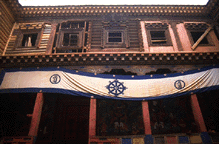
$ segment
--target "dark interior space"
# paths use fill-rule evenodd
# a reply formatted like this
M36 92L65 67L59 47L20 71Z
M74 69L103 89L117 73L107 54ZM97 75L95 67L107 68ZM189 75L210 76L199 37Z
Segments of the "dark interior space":
M47 143L58 144L62 143L69 144L75 143L86 144L88 143L89 120L89 103L90 99L88 98L76 96L60 94L49 93L45 93L44 96L44 103L39 127L38 136L36 143L39 144Z
M37 35L39 34L35 33L33 34L25 34L23 35L22 46L23 47L31 47L29 46L28 45L28 43L30 39L31 46L35 46L37 38Z
M122 75L137 75L137 74L129 71L127 72L123 69L113 69L109 72L107 72L107 71L102 74L109 74Z
M219 133L219 94L218 96L219 90L213 90L215 91L210 91L198 94L197 93L199 103L202 113L205 123L206 127L209 132L215 132Z
M193 117L190 101L190 96L182 96L184 97L173 98L158 100L149 101L149 105L151 124L152 134L162 134L181 133L185 133L189 134L198 132L197 131L197 127L194 120L194 115Z
M97 135L100 136L104 136L133 135L143 135L144 133L144 128L142 110L141 102L137 101L131 101L113 100L101 99L97 101Z
M0 97L0 103L1 101L0 108L0 131L1 137L14 136L27 136L29 131L31 121L31 117L28 117L27 114L31 114L33 113L34 103L35 105L36 94L34 93L11 93L9 94L1 94Z

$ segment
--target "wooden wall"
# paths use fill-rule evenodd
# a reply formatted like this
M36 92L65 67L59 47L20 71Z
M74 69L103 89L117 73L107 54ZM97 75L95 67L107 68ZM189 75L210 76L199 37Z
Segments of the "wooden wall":
M139 51L142 47L142 39L139 31L141 30L140 27L140 22L138 21L128 21L127 24L127 34L129 38L129 40L130 46L128 50L125 48L121 48L116 50L123 51ZM102 44L101 40L103 40L103 36L102 32L103 30L103 26L102 21L94 21L92 22L91 39L91 51L100 51L102 46ZM113 51L116 49L110 48L103 48L103 51Z
M8 38L10 35L13 25L15 21L13 14L12 14L3 1L0 1L0 55L3 54L5 47L7 43Z

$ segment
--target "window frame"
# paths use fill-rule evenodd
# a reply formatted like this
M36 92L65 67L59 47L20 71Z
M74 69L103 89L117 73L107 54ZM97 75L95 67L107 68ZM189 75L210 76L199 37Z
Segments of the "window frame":
M187 33L189 37L189 39L192 45L196 44L195 43L193 39L193 37L191 33L192 32L203 32L204 34L205 30L198 30L194 29L194 30L187 29ZM208 43L209 44L202 44L200 42L198 46L214 46L213 40L212 39L210 35L209 36L209 32L205 37L207 39ZM200 38L199 36L198 40Z
M209 28L209 24L205 23L193 22L187 22L189 23L184 23L184 26L190 41L191 45L194 45L195 43L192 36L191 32L203 32L203 33ZM200 42L198 46L215 46L215 45L212 38L211 37L210 31L205 37L207 38L208 44L200 44Z
M76 29L60 29L60 31L58 45L57 49L60 50L76 49L84 47L83 46L83 34L84 30L83 28L80 28ZM65 33L74 34L78 35L77 46L64 46L63 43L64 38L64 34L67 34Z
M64 36L62 46L78 46L78 41L79 43L78 38L79 40L79 34L77 33L64 33ZM66 41L64 41L64 39L66 36L65 35L69 36L68 37L68 42ZM71 41L76 41L72 43L74 45L71 45ZM66 42L68 43L65 43ZM65 45L66 44L68 45Z
M123 26L114 26L116 27L110 26L106 26L108 27L103 27L103 31L102 40L101 39L102 43L102 48L129 48L130 46L130 44L128 36L127 27ZM120 42L109 42L109 33L111 32L119 32L121 33L121 37L122 41Z
M118 31L114 30L116 31L108 31L107 34L107 43L123 43L124 40L123 37L124 34L123 31ZM114 38L115 37L110 37L109 34L111 33L121 33L121 42L110 42L109 40L110 38Z
M148 28L146 27L147 34L148 36L147 37L149 45L150 46L172 46L172 43L170 35L169 30L168 28ZM165 36L166 40L166 43L153 43L152 40L151 31L164 31Z
M40 41L42 30L43 29L24 29L26 30L18 29L20 30L15 30L13 35L18 35L17 39L16 40L15 48L39 48ZM35 45L30 47L22 46L22 42L25 34L36 34L37 32L37 38L35 42Z

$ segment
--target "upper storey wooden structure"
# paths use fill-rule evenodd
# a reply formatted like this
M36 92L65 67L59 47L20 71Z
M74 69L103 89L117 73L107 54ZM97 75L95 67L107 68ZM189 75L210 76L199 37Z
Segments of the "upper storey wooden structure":
M210 41L196 48L198 49L192 49L195 40L192 35L194 30L198 30L197 34L199 35L199 31L204 32L209 27L214 24L218 26L218 19L219 7L218 0L209 0L208 4L204 6L194 5L113 5L95 5L89 6L85 5L77 6L22 6L18 3L18 0L0 0L2 10L0 14L2 22L0 29L3 33L0 37L0 52L2 55L0 58L1 67L20 67L43 66L59 66L64 65L68 66L96 65L104 65L108 64L113 65L165 65L170 64L174 65L189 64L217 64L219 61L219 43L218 39L212 30L206 38ZM74 41L71 48L63 38L72 36L72 40L77 37L76 44ZM24 43L30 36L31 31L31 38L35 37L35 42L29 47ZM111 35L117 34L119 42L115 43L109 43ZM83 50L80 52L62 52L63 50L67 51L74 48ZM66 25L75 25L75 21L79 27L71 30ZM158 40L152 36L157 34L161 35ZM161 42L166 40L165 45Z

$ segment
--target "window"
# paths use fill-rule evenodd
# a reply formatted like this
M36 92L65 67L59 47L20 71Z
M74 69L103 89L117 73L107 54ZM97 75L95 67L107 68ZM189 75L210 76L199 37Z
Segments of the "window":
M196 32L192 32L191 30L190 34L191 32L192 39L194 43L201 37L204 32L205 31L201 32L200 31ZM208 40L205 36L199 44L209 44Z
M166 44L167 40L165 35L165 31L150 31L151 39L151 43L154 44Z
M170 35L168 29L168 25L165 23L147 23L146 26L147 33L148 37L148 41L150 46L168 46L172 45Z
M122 42L122 32L109 32L108 35L108 42Z
M88 35L88 22L74 21L67 21L69 22L64 22L60 24L58 30L57 28L58 37L56 45L57 45L55 51L57 53L65 53L78 52L82 52L86 50L87 41Z
M77 46L78 44L78 34L70 33L65 33L64 36L63 40L63 44L61 45L66 46Z
M209 26L207 24L203 23L186 23L185 26L187 30L188 34L189 37L192 44L196 43L196 42L203 34L205 32ZM213 41L212 41L210 36L208 33L202 40L199 44L199 46L213 45Z
M16 29L15 31L14 29L13 35L17 35L16 43L15 48L37 48L39 46L39 42L41 34L42 29Z
M66 50L81 49L83 46L83 33L84 35L83 29L62 29L60 33L58 46L57 49L58 50Z
M37 35L39 34L35 33L33 34L24 34L23 36L22 45L20 46L25 47L31 47L36 45Z
M102 32L103 36L101 41L102 43L102 48L129 48L129 40L127 32L128 29L126 25L121 22L107 22L103 23L103 30Z

